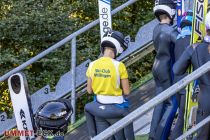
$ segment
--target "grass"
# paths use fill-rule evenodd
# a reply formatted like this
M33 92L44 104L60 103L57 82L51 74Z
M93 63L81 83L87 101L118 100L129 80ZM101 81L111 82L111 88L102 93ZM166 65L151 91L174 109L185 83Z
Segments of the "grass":
M144 84L148 81L152 79L153 78L152 73L150 73L148 74L143 77L138 81L133 84L132 83L131 90L131 91L143 85Z
M84 123L85 123L86 119L84 115L83 117L78 120L73 124L68 127L68 132L66 133L69 133L76 129L77 128Z
M144 135L140 136L136 136L135 139L136 140L148 140L148 135Z

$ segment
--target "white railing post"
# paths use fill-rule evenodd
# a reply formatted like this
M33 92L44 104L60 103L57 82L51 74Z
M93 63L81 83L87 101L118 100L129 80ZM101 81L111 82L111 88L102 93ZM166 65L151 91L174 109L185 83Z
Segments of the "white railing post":
M71 117L71 124L75 123L76 113L76 38L75 36L72 40L71 45L71 63L72 79L72 84L71 82L72 86L71 99L71 104L73 109L73 113Z

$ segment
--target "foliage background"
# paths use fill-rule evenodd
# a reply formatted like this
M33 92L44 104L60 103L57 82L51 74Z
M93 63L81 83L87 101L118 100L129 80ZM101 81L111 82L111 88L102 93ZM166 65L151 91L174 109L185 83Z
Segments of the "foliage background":
M2 75L33 57L70 34L81 28L97 18L98 18L98 5L97 0L17 0L1 0L0 3L0 75ZM24 72L27 76L30 92L33 93L47 84L49 84L53 90L60 76L70 70L71 62L70 63L71 57L70 42L47 56L26 68ZM113 17L113 29L122 31L125 35L129 34L134 39L136 34L141 26L150 21L153 17L152 11L153 5L153 0L148 0L144 1L140 0L114 16ZM98 26L77 37L77 64L79 64L89 58L89 59L93 60L97 58L100 52L99 45L100 40L99 33L99 26ZM153 54L151 54L142 60L132 65L128 70L131 83L138 81L141 77L150 72L153 59ZM0 112L2 111L11 112L11 105L7 88L7 82L0 82ZM113 9L127 1L128 0L116 0L111 3ZM83 104L87 101L87 97L81 99L81 104L77 107L82 108Z

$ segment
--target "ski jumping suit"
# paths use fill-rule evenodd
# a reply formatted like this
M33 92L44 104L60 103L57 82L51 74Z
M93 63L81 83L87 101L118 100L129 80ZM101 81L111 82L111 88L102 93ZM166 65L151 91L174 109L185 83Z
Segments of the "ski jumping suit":
M86 73L87 77L91 78L92 82L92 88L95 95L95 101L89 103L85 105L85 113L87 121L88 132L90 137L94 137L95 136L104 130L117 121L125 116L129 113L128 104L128 102L125 102L124 98L122 95L122 90L120 87L120 79L127 79L128 77L127 71L124 64L108 57L102 57L97 60L93 62L91 62ZM132 123L114 135L115 136L108 139L117 140L134 140L133 124Z
M172 85L172 75L171 77L172 72L171 67L172 67L171 60L173 56L173 50L178 32L174 29L168 24L165 24L159 23L155 28L153 32L153 37L154 45L156 53L155 61L154 62L152 71L153 75L156 85L156 95L157 95ZM170 121L169 123L167 119L171 116L170 112L172 111L173 105L172 100L169 99L161 103L154 108L154 109L150 130L150 139L157 140L161 140L162 138L163 131L170 131L170 127L169 130L164 130L166 124L167 125L171 125L172 121ZM175 115L174 111L173 114Z
M184 122L185 104L186 92L185 88L184 88L176 94L176 98L178 103L179 110L178 114L178 118L176 122L175 126L171 134L171 140L175 140L177 138L181 135L182 135L183 131ZM177 40L175 44L174 52L175 62L179 59L186 48L190 45L191 33L191 26L187 26L183 28L180 33L177 37ZM186 72L182 75L174 75L174 79L173 83L175 83L182 79L183 78L187 75L187 72Z
M208 41L208 42L204 40L201 44L189 46L184 52L178 61L175 63L174 68L174 74L179 75L181 75L185 73L189 65L192 64L194 70L198 68L207 62L210 61L210 37L206 37L206 38ZM198 80L200 88L200 91L198 95L198 108L196 122L198 123L210 115L210 102L209 104L210 96L210 72L207 72L207 73L200 77ZM198 131L197 136L197 140L209 140L210 138L210 124L208 123Z

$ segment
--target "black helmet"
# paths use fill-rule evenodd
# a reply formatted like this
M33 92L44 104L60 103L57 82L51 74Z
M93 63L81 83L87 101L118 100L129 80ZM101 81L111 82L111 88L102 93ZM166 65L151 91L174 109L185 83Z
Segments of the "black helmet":
M110 47L115 49L115 57L116 57L120 54L125 50L126 50L128 46L128 41L127 43L124 39L124 35L121 32L112 30L113 31L110 31L106 32L103 38L102 37L101 46L101 50L103 54L104 52L104 48L106 47Z
M176 2L175 4L174 0L155 0L155 7L153 9L154 14L158 19L159 20L160 20L159 16L163 14L169 15L167 16L172 20L174 19L176 11Z
M186 26L192 26L193 14L192 10L189 10L183 14L183 16L181 20L180 27L183 28Z
M70 103L69 100L65 99L61 99L57 100L49 101L41 105L38 109L35 115L35 122L37 129L42 130L52 130L54 134L55 133L59 131L60 132L66 133L67 131L68 124L70 121L70 117L73 111Z

